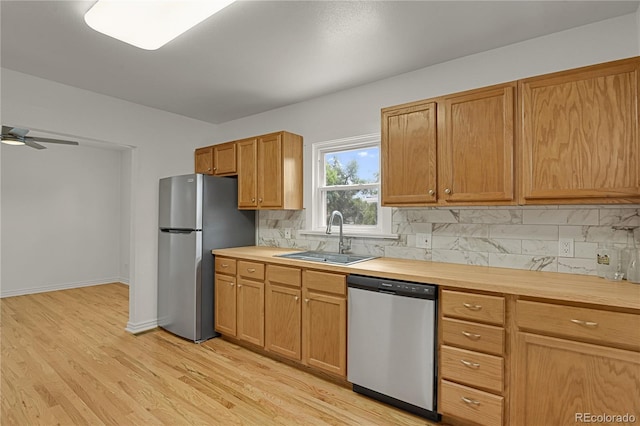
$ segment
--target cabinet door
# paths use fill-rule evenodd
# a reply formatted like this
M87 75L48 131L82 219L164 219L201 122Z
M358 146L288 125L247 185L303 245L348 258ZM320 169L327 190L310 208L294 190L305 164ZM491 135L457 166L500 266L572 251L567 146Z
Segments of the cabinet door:
M346 298L342 297L318 293L304 288L303 293L304 300L303 309L303 363L342 377L346 377Z
M238 182L238 207L241 209L254 209L258 206L257 199L257 185L258 181L257 166L257 158L258 154L257 145L257 139L253 138L237 142L237 160Z
M214 175L219 176L232 175L236 174L236 142L230 142L213 146L213 157L214 165L213 169Z
M249 280L238 278L238 329L237 338L244 340L259 346L264 346L264 282Z
M561 202L576 203L619 202L632 197L637 202L640 195L640 144L638 136L638 93L640 59L627 60L527 79L520 82L522 158L522 203L548 203Z
M627 351L520 332L518 333L515 389L514 407L510 424L519 425L574 425L582 420L576 416L590 414L594 416L603 414L616 415L632 414L637 418L640 414L640 399L638 395L640 387L640 353Z
M212 147L205 147L196 149L194 154L195 164L194 168L196 173L207 174L213 174L212 166L213 168L213 152Z
M225 335L236 336L236 292L235 277L219 274L215 274L215 330Z
M436 105L433 101L426 103L416 103L396 108L387 108L382 110L381 151L381 163L382 169L381 184L382 205L388 206L403 205L421 205L436 202Z
M258 138L258 207L267 209L274 208L281 208L283 204L282 190L283 188L282 153L282 135L279 133L265 136Z
M273 284L269 281L266 285L265 307L266 313L265 325L266 337L266 349L279 354L288 358L301 361L301 289L294 288Z
M444 97L438 106L438 124L439 154L438 165L439 175L438 196L442 202L465 202L514 201L513 154L514 149L515 83L510 83Z

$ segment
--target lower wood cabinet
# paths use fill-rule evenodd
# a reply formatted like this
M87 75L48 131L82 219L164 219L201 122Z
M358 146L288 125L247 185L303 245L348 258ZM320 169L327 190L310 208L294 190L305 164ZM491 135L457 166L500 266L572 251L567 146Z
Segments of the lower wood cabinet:
M526 425L574 425L587 415L633 415L636 419L640 419L640 353L616 349L562 339L525 333L518 333L518 378L515 382L516 390L514 417L512 423Z
M266 278L265 311L266 311L265 322L266 339L265 346L267 350L297 361L301 361L301 331L302 327L301 318L301 270L297 268L272 265L267 265Z
M303 363L339 376L346 377L346 349L347 315L346 276L338 274L314 271L303 271L303 294L304 302L302 311L303 315Z
M259 346L264 346L264 282L261 281L238 278L237 314L238 318L237 337L242 340L246 341Z
M215 275L215 330L222 334L235 337L237 330L236 307L236 277L217 273Z
M602 415L635 417L635 422L605 421L599 423L631 424L640 420L640 354L638 347L640 340L640 315L592 308L567 306L559 304L518 300L516 304L516 320L519 329L516 340L513 404L510 423L520 425L572 425L591 422L584 417Z
M221 260L216 261L215 319L217 332L262 347L268 351L341 378L346 378L347 314L347 300L346 275L236 259L233 263Z

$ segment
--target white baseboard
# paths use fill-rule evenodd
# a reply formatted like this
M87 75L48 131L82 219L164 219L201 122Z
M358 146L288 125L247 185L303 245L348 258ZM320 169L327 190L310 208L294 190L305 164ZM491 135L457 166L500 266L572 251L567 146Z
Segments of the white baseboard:
M0 298L10 297L47 292L77 288L120 282L120 278L116 277L106 278L102 279L78 282L66 283L49 285L38 287L24 288L12 290L4 290L0 291Z
M129 280L128 278L120 277L118 278L118 282L119 282L128 286L130 285Z
M127 323L126 331L131 333L136 334L151 330L158 327L157 319L153 319L155 320L151 320L135 324L130 322Z

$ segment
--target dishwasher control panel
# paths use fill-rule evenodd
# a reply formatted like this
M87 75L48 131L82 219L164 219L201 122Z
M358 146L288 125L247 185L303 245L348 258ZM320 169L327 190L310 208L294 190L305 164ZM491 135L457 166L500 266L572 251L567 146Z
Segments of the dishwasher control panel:
M400 296L430 299L435 299L437 292L437 286L433 284L425 284L388 279L354 275L349 275L347 282L349 287L358 288L365 290L374 291L390 294L395 294Z

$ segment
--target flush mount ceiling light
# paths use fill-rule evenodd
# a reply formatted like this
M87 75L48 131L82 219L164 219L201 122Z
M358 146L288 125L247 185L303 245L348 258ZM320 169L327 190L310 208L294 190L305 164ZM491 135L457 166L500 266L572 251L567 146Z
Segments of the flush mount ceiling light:
M148 50L156 50L162 46L235 1L236 0L98 0L85 15L85 21L92 29L137 47Z

